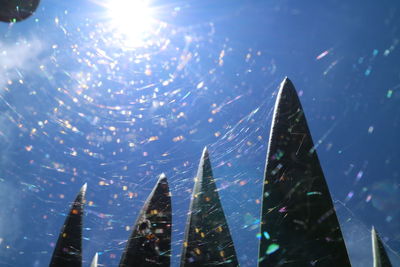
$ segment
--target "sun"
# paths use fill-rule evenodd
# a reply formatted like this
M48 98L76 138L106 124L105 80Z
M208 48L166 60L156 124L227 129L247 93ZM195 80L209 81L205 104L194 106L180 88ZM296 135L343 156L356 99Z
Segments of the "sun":
M123 37L128 45L134 47L140 46L144 44L147 38L151 35L154 30L156 23L154 11L149 0L109 0L107 3L107 10L112 29Z

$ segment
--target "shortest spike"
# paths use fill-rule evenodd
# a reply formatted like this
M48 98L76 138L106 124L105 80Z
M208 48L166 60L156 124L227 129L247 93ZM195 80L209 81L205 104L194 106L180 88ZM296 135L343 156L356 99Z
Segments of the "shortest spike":
M382 241L374 227L372 227L371 236L372 240L373 260L373 266L376 267L390 267L392 266L390 262L389 258L386 252Z
M98 253L96 252L92 260L90 267L98 267Z
M65 220L65 222L62 228L50 263L50 267L78 267L82 266L82 232L83 210L85 201L85 197L87 186L86 182L81 188L75 200L72 204L70 211Z

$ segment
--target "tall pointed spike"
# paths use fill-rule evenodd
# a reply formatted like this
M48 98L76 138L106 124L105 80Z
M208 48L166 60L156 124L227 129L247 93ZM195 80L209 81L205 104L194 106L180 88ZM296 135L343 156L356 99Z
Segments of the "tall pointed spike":
M90 267L98 267L98 253L95 253L95 254L92 260Z
M65 222L62 228L49 266L52 267L82 267L82 226L85 197L86 192L87 184L84 184L81 189L72 205L69 213L66 218Z
M331 198L315 149L303 110L292 82L286 77L280 87L275 108L271 130L265 172L261 221L261 238L259 252L259 266L350 266L348 255Z
M207 148L203 150L193 191L189 214L184 241L184 244L181 259L181 267L192 266L209 266L213 265L232 266L238 266L237 258L234 246L229 229L219 197L215 182L213 177L212 170Z
M168 183L165 174L161 174L154 188L145 203L140 213L134 226L131 235L123 252L119 266L124 267L160 266L169 267L170 263L171 241L171 225L172 221L171 200Z
M373 260L373 266L376 267L392 267L392 265L387 254L382 241L374 227L372 227L371 236L372 240Z

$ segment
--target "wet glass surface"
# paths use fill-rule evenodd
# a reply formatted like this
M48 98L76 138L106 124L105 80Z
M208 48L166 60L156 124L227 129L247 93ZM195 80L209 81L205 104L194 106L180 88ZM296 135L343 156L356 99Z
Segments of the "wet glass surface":
M297 89L336 209L353 266L370 266L372 262L370 231L372 224L379 231L394 266L400 264L400 155L399 151L400 109L400 4L396 1L288 1L131 1L64 1L42 0L35 15L21 22L0 24L0 260L0 266L48 266L69 206L84 183L88 183L83 231L83 264L88 267L95 252L99 252L99 264L116 267L139 212L162 172L167 175L172 196L172 266L179 265L189 204L200 156L204 146L208 147L215 180L241 266L257 266L258 239L262 185L272 114L279 84L285 76L290 77Z

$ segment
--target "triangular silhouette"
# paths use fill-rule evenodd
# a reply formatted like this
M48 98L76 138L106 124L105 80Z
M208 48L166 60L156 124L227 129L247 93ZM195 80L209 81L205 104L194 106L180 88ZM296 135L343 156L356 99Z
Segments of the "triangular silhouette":
M171 200L169 188L166 176L161 174L156 185L146 201L139 215L121 258L119 266L124 267L160 266L168 267L170 263L171 237L171 225L172 221L171 204Z
M213 177L212 170L207 148L205 148L202 155L192 195L188 221L185 234L183 250L181 258L181 267L192 266L238 266L238 263L234 246L229 229L220 201L215 182Z
M383 243L374 227L373 226L371 233L372 242L373 258L373 266L376 267L392 267L392 265L387 254L385 249Z
M303 110L294 87L287 77L282 83L277 97L271 130L265 172L261 220L261 237L259 253L259 266L338 266L343 267L350 266L349 260L345 245L328 188L317 156Z
M87 185L88 184L84 184L81 189L72 205L69 213L62 228L49 266L52 267L78 267L82 266L82 229L83 211L85 200L85 196Z

